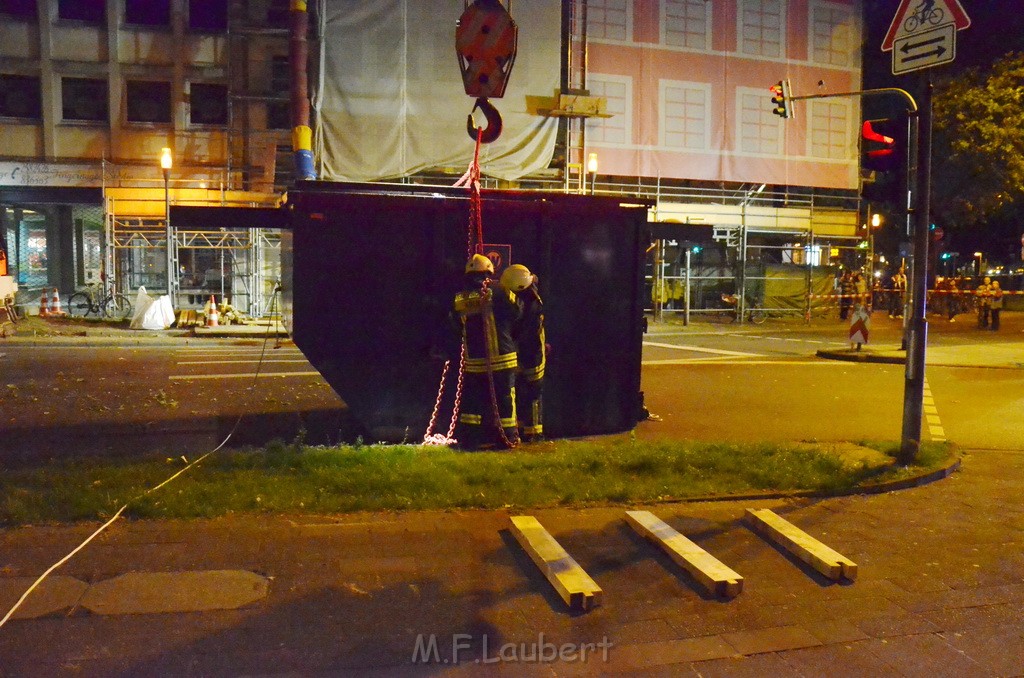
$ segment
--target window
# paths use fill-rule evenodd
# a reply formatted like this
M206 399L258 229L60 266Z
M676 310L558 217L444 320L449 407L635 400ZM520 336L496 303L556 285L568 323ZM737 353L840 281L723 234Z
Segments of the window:
M712 5L704 0L666 0L663 5L664 13L662 24L664 28L663 40L664 44L702 50L707 49L709 45L710 14Z
M105 23L106 19L106 15L105 0L58 0L58 17L63 20L68 20L81 21L93 23Z
M815 62L844 67L850 65L859 46L852 8L834 5L819 4L812 7L812 55Z
M228 100L229 94L227 85L215 84L192 83L190 87L190 122L195 125L228 125Z
M227 28L228 6L228 0L189 0L189 28L196 31L207 32L225 32Z
M268 129L289 129L292 127L290 113L290 103L287 101L274 101L267 104L267 125Z
M137 123L171 123L171 104L170 83L154 81L127 81L126 86L126 121Z
M784 28L782 4L781 0L742 0L739 19L740 51L748 55L771 57L782 57Z
M31 76L9 75L0 75L0 116L31 119L41 120L41 99L40 78Z
M289 60L287 56L273 56L271 66L271 77L270 90L273 95L281 97L283 101L275 101L268 103L267 112L267 128L272 129L288 129L292 128L289 96L291 75L290 71Z
M266 10L266 18L265 25L275 27L285 27L289 25L290 19L290 4L289 0L271 0Z
M588 141L607 144L629 144L632 101L632 81L628 78L609 76L592 76L587 83L592 96L604 96L607 100L607 113L613 116L609 118L591 118L586 121Z
M124 20L126 24L146 26L170 26L170 0L125 0L125 15Z
M620 40L628 40L630 35L632 4L631 0L589 0L587 7L587 29L589 38Z
M704 150L708 149L710 134L709 125L710 121L709 110L710 86L702 83L693 83L669 81L661 81L661 124L663 145L672 148L695 150Z
M273 56L271 64L271 76L270 91L276 94L286 94L290 91L291 73L290 64L288 55L282 56Z
M106 80L98 79L74 78L64 77L62 81L62 118L67 121L107 122L108 118L108 90Z
M29 19L35 19L38 15L37 4L36 0L0 0L0 14L8 16Z
M762 90L741 90L738 94L738 109L740 120L738 149L745 153L778 155L782 153L782 145L783 119L773 114L765 101L765 96Z
M848 102L836 101L819 101L811 103L810 112L810 145L809 154L813 157L827 159L847 160L854 156L851 147L853 135L851 128L850 109Z

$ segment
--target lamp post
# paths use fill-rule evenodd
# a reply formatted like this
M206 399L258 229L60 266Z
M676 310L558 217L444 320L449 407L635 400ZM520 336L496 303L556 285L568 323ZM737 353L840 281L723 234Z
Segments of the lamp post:
M596 175L598 167L597 153L590 153L588 157L587 170L591 177L591 195L595 194Z
M982 262L983 252L974 252L974 256L977 260L977 276L981 278L982 272Z
M161 152L160 161L164 181L165 205L165 228L166 250L166 280L167 294L171 297L172 305L174 304L174 282L175 274L173 260L173 248L174 244L170 216L169 180L172 163L171 148L164 147Z

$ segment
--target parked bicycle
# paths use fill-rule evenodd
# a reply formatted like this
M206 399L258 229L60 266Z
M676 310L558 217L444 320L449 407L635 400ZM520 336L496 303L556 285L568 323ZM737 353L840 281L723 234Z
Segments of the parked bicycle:
M127 296L114 292L112 287L105 289L96 283L90 283L85 290L74 293L68 301L68 312L74 317L83 318L95 313L99 317L116 320L122 320L130 316L132 312L132 306Z
M761 324L765 322L768 316L768 312L760 308L746 308L744 314L744 320L748 321L755 324ZM733 321L737 320L735 310L738 305L738 299L737 295L723 293L721 296L722 301L729 307L734 309Z

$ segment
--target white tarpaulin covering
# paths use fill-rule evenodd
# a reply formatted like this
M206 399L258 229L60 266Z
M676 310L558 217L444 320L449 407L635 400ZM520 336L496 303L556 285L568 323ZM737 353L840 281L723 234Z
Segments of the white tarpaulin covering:
M138 291L134 306L134 312L130 325L131 329L162 330L169 328L175 322L175 316L169 295L163 295L156 299L148 295L144 287L140 287Z
M422 0L323 0L321 84L314 100L317 122L315 146L323 180L368 181L397 177L435 167L465 168L473 158L474 143L466 131L466 118L475 100L465 94L455 51L455 27L464 7L462 0L429 3ZM557 119L538 114L538 108L550 108L559 86L561 4L555 0L518 0L512 4L512 16L519 28L518 54L504 98L490 100L503 116L504 128L499 140L482 148L481 165L483 174L510 180L549 166L557 133ZM478 113L477 123L484 126L483 116Z

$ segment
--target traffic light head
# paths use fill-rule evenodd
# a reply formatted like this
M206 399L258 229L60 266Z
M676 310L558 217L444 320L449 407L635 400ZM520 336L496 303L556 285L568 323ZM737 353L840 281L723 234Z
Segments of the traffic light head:
M901 131L902 121L890 119L868 120L863 123L862 132L862 169L883 172L890 172L900 168L901 160L899 150L901 146L897 141L905 137L905 131Z
M781 80L771 87L772 96L773 114L777 115L785 119L793 117L790 109L791 99L789 80Z

